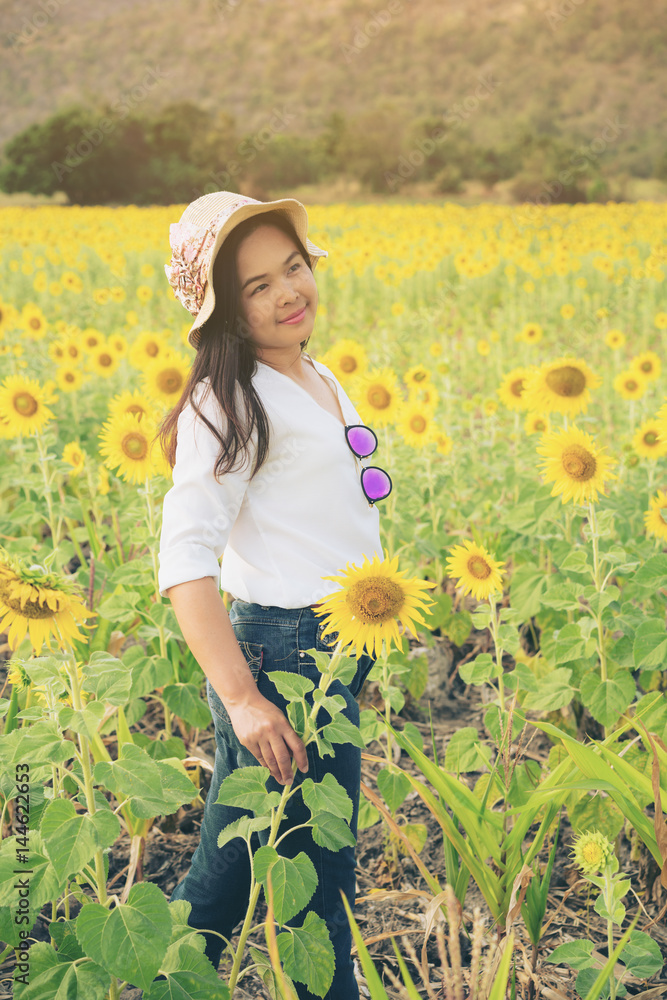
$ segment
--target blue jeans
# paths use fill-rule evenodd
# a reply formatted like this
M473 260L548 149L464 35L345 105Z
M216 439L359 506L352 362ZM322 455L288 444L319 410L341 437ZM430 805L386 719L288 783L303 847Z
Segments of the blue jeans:
M189 871L176 886L169 900L186 899L192 904L189 926L216 931L231 941L236 926L244 919L248 907L251 872L247 843L238 837L218 849L217 838L221 829L243 815L252 815L248 810L215 803L222 780L238 767L259 765L256 759L238 740L223 704L207 679L207 697L215 725L216 752L215 765L203 815L200 842L193 855ZM330 652L337 633L329 633L325 644L322 622L311 608L286 609L233 600L228 617L261 694L285 713L287 704L268 677L273 670L294 672L310 678L317 687L321 675L312 657L304 651L313 648ZM355 884L355 848L348 846L334 852L315 844L309 827L288 835L280 844L279 853L292 858L303 850L313 862L319 880L313 898L287 925L301 926L310 910L325 920L335 954L334 978L326 997L330 1000L358 1000L359 994L353 972L351 932L339 889L343 891L354 912ZM297 769L291 788L297 788L306 776L319 783L328 772L344 787L354 806L350 827L356 838L359 802L361 750L350 744L334 744L335 756L320 757L315 742L307 745L308 774ZM327 694L341 694L347 702L343 714L358 727L359 709L356 698L376 660L366 653L357 659L357 672L349 686L336 679ZM310 813L298 791L288 801L281 833L308 820ZM207 956L217 970L224 944L220 937L204 932ZM269 830L252 835L251 849L267 843ZM315 995L295 980L299 1000L315 1000ZM284 787L270 775L266 789L281 792ZM318 728L331 720L327 710L319 710Z

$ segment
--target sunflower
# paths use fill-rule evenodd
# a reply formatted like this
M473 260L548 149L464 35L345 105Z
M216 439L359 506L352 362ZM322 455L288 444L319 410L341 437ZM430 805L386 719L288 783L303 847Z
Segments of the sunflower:
M448 455L452 451L453 445L453 440L445 431L440 431L435 434L436 451L443 455Z
M55 416L46 404L46 393L36 380L19 375L13 375L7 377L0 385L0 414L8 423L8 430L12 437L41 431L47 422Z
M649 350L638 355L631 360L629 369L639 371L646 381L653 381L659 379L661 372L661 358L654 352Z
M432 411L416 402L406 404L397 421L396 426L404 441L412 447L418 449L426 446L435 440L436 429L433 420Z
M572 304L568 303L561 306L560 311L561 316L565 319L571 319L575 314L575 308Z
M84 376L80 368L68 364L58 365L56 373L56 380L60 389L65 392L72 392L78 390L84 381Z
M431 375L430 371L423 364L417 364L409 369L405 374L403 380L409 390L413 388L420 388L430 381Z
M658 419L654 418L643 422L636 430L632 440L632 447L638 455L653 459L665 456L667 452L667 437L665 433L665 426Z
M613 387L617 393L619 393L623 399L630 400L640 399L645 393L647 386L647 381L637 369L629 369L618 374L613 381Z
M41 309L33 304L28 304L22 308L20 321L21 326L28 338L35 340L43 339L46 335L48 325L45 317Z
M524 393L527 380L534 369L521 366L513 369L505 375L501 384L497 391L498 395L505 406L511 410L520 411L527 409Z
M104 464L100 464L98 467L97 493L103 496L107 495L110 489L109 472Z
M476 348L478 353L482 356L488 356L491 349L489 341L483 339L477 340Z
M423 591L435 587L435 583L414 578L402 579L406 571L397 571L398 558L380 560L376 551L371 562L365 554L362 566L349 563L339 576L326 576L322 578L341 584L342 589L333 593L323 601L317 616L326 616L324 632L337 631L344 646L355 645L355 657L361 656L365 649L373 656L377 656L383 643L388 654L393 640L398 649L401 641L396 619L416 637L414 623L425 624L420 612L434 603Z
M411 387L408 392L407 404L418 404L424 409L430 410L428 412L434 413L437 407L440 397L434 385L428 383L419 387Z
M144 304L148 303L151 299L153 295L153 290L149 285L142 284L137 287L136 291L137 299Z
M441 355L443 351L443 346L440 342L432 342L429 346L429 352L433 357L437 357Z
M386 426L394 422L399 415L403 405L403 399L401 395L396 375L392 369L386 368L376 368L367 374L358 377L353 383L352 390L358 400L357 409L362 420L372 421L379 426Z
M70 364L75 363L80 363L83 359L83 352L80 335L73 335L65 338L62 342L64 357Z
M604 494L604 480L618 477L610 471L612 465L616 464L616 460L602 454L602 450L597 447L591 435L573 426L567 430L562 429L545 434L537 448L538 453L544 456L543 462L545 482L553 481L552 496L562 494L562 504L570 500L576 503L598 502L598 491Z
M667 312L661 311L655 314L654 323L657 328L662 330L667 329Z
M616 350L621 348L625 344L626 340L624 333L618 329L610 329L605 336L605 342L611 349Z
M593 875L608 866L614 857L613 844L599 831L591 832L587 831L579 836L575 842L571 858L585 875Z
M77 294L81 293L83 289L83 284L80 277L75 273L71 271L65 271L61 276L61 283L64 288Z
M543 334L543 330L540 324L536 323L526 323L515 339L527 343L538 343L542 338Z
M164 403L173 405L181 396L191 367L191 362L185 355L172 352L144 367L143 389L151 397Z
M502 593L502 579L501 572L505 562L497 562L485 548L471 540L465 539L462 545L454 546L451 550L447 562L447 572L449 576L457 579L457 586L463 588L464 595L470 593L477 600L488 599L491 594L497 592Z
M103 342L89 354L87 367L89 371L93 372L105 378L108 378L114 375L119 366L120 358L118 354L112 350L106 342Z
M28 566L0 548L0 632L7 631L9 647L14 651L28 632L35 654L39 655L43 645L52 635L62 650L71 639L85 640L86 636L78 631L77 625L87 626L83 620L97 613L89 611L75 593L71 583L62 575L47 571L40 565Z
M130 347L128 354L130 363L135 367L142 371L146 362L150 362L167 352L169 348L166 339L160 334L147 331L143 331L137 337Z
M85 454L80 445L77 441L72 441L65 445L62 455L63 460L72 466L71 475L78 475L84 470Z
M159 462L158 446L155 442L156 426L152 418L146 415L139 419L134 413L125 413L104 424L100 436L101 441L100 452L105 458L105 465L111 470L118 469L118 474L125 480L132 483L139 483L159 472L163 473Z
M107 342L110 348L116 352L119 356L123 356L127 354L129 347L128 342L124 335L120 333L114 333L107 338Z
M353 339L342 339L327 351L321 360L332 372L341 383L364 373L368 367L368 361L365 349Z
M5 302L0 297L0 339L10 329L17 325L19 314L17 309L9 303Z
M126 390L113 398L109 404L109 419L115 419L125 413L132 413L139 419L145 415L153 416L154 412L154 407L139 390L132 391Z
M526 417L524 423L524 428L527 434L531 435L536 433L543 434L551 430L549 416L533 412L529 412Z
M645 527L647 534L655 536L660 539L667 540L667 491L658 490L656 495L650 499L650 504L649 509L644 514Z
M92 351L99 347L104 341L104 335L99 331L92 327L88 327L81 333L81 341L82 345L86 351Z
M590 398L590 389L598 386L602 379L592 372L586 362L572 357L563 357L551 362L545 363L527 379L524 394L527 409L539 412L559 412L573 417L580 412L586 412Z

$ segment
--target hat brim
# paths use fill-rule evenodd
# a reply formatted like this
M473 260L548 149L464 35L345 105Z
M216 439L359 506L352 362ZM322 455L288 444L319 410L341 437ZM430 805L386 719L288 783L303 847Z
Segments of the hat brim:
M307 250L310 259L311 269L314 270L320 257L327 257L329 253L313 243L307 238L308 221L306 209L297 199L288 198L259 204L248 204L237 209L224 224L218 232L210 254L209 275L212 271L214 261L219 249L227 235L239 224L249 218L272 210L281 209L288 215L299 238ZM188 333L187 341L194 349L198 349L200 337L200 329L213 312L215 307L215 295L212 281L207 279L204 286L204 298L200 309Z

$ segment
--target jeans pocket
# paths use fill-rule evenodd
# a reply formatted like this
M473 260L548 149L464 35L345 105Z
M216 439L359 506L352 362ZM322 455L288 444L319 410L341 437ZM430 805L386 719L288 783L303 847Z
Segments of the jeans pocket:
M264 649L263 644L251 641L237 640L240 648L247 662L255 683L258 684L260 671L262 667ZM207 699L212 715L231 726L231 719L221 699L207 677Z

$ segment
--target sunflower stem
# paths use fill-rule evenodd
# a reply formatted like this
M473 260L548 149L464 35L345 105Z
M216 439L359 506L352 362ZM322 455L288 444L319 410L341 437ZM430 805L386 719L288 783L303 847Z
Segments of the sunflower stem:
M47 505L48 521L51 533L53 548L56 549L58 545L58 532L54 515L54 511L51 493L51 486L46 467L47 458L41 433L36 433L35 436L39 457L39 464L44 482L45 496Z
M494 643L495 656L497 668L498 691L501 711L505 712L505 702L503 676L502 659L503 650L499 642L498 632L499 618L494 597L490 594L489 601L492 613L490 623L490 628Z
M590 500L588 505L590 530L593 552L593 575L595 588L600 596L604 589L604 583L601 579L600 557L599 556L597 524L594 505ZM604 627L602 621L602 614L598 600L597 611L594 616L597 625L598 643L598 653L600 661L601 679L604 683L607 679L607 672Z

